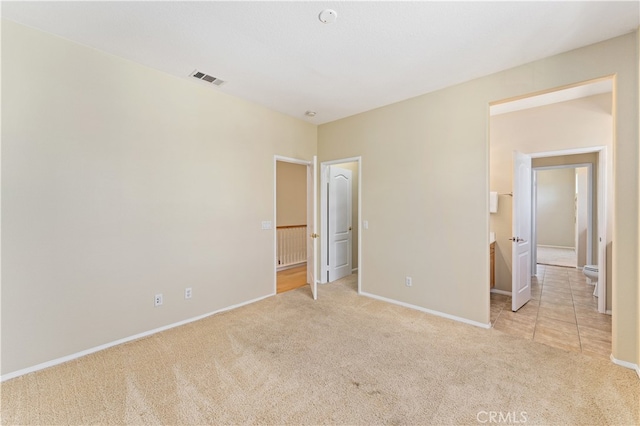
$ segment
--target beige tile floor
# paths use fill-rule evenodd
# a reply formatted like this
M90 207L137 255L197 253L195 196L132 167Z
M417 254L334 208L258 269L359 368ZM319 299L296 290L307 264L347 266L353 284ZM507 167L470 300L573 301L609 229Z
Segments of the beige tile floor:
M491 323L495 329L541 343L569 351L581 352L592 356L609 358L611 351L611 315L597 313L597 298L592 295L594 287L586 283L586 279L579 269L553 266L538 265L536 276L532 278L532 299L515 313L511 311L511 297L493 293L491 295Z

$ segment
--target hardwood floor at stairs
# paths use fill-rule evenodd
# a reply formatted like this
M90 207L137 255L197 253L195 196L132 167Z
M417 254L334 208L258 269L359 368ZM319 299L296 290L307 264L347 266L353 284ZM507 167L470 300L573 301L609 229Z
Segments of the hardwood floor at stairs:
M277 273L277 294L295 289L303 286L307 284L307 272L306 265L302 265L294 268L284 270Z

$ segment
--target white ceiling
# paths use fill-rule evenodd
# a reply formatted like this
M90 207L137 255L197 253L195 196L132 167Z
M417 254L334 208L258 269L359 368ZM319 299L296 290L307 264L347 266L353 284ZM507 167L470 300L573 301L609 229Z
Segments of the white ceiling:
M224 85L210 88L253 101L289 115L319 124L345 117L630 32L640 25L638 0L622 2L457 2L312 2L6 2L2 2L3 17L145 65L204 85L189 75L196 69L226 81ZM333 8L338 15L335 24L322 24L317 16L326 8ZM304 117L306 110L318 111L314 118Z

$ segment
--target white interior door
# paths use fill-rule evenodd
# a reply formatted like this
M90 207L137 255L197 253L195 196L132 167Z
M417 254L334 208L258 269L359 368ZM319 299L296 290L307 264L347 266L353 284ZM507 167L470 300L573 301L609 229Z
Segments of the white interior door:
M514 151L513 196L512 229L512 311L516 311L529 301L531 297L531 237L532 185L531 156Z
M331 282L351 274L352 266L351 258L352 244L352 171L330 165L329 172L327 216L328 214L328 274L327 281Z
M317 157L314 155L313 164L307 166L307 231L308 236L307 241L307 280L310 285L314 300L317 299L317 286L316 273L318 265L318 251L316 245L318 240L317 229L317 179L316 175L317 165Z

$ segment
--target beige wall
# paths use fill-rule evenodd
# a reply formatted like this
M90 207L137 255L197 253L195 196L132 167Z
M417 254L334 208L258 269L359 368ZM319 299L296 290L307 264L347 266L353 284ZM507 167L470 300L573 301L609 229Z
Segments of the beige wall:
M541 170L537 172L537 207L537 233L537 243L540 245L575 248L575 181L575 169L571 168Z
M351 162L349 163L336 164L335 166L346 169L351 170L352 174L352 251L352 269L358 269L358 231L359 233L358 224L358 162Z
M318 153L320 161L362 155L362 218L369 221L369 229L362 232L362 291L481 323L489 323L489 247L487 243L489 228L488 198L489 188L488 103L609 75L616 74L617 95L616 148L612 153L616 186L613 250L617 255L612 266L615 281L613 327L613 355L621 359L635 362L638 358L638 201L638 84L637 35L628 35L566 53L320 126L318 132ZM511 192L510 181L496 183L492 181L491 190ZM548 149L535 144L546 142L537 139L528 152ZM413 275L413 287L405 287L405 275ZM511 208L501 200L500 211ZM583 140L572 143L583 145Z
M311 160L317 151L315 126L225 94L223 90L184 80L3 20L2 33L2 375L206 313L274 293L274 231L261 231L261 220L274 220L274 155ZM155 293L164 293L164 306L155 308L152 301ZM183 297L185 287L193 287L193 298L187 301Z
M307 166L299 164L277 161L276 164L276 200L277 226L305 225L307 221Z

